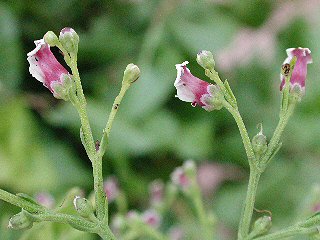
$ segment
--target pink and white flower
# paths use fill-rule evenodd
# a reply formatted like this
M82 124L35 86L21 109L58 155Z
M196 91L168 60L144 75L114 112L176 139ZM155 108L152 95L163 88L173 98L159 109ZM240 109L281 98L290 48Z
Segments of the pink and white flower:
M198 105L208 111L211 111L218 108L211 100L214 96L214 89L216 86L200 79L192 75L190 71L186 66L189 63L186 61L181 64L176 64L177 73L177 77L174 84L177 90L177 96L181 100L186 102L190 102L194 107Z
M150 184L149 189L150 199L151 205L157 205L162 203L164 199L164 187L165 187L163 182L159 179L157 180L155 180Z
M311 51L307 48L302 48L298 47L300 48L290 48L286 50L286 52L288 56L285 60L283 64L289 64L293 57L296 56L297 60L290 79L290 88L291 90L294 86L298 86L301 89L303 94L305 91L305 83L307 75L307 65L311 63L312 63ZM285 76L281 74L280 78L281 80L280 90L281 92L285 85Z
M187 175L183 167L178 167L172 172L171 176L171 180L174 184L183 189L187 189L190 185L191 184L191 180Z
M153 209L149 209L142 213L141 217L143 222L147 224L152 227L157 228L160 226L161 222L161 218L159 214Z
M53 93L54 97L62 99L66 98L61 90L63 90L63 85L69 84L71 81L70 75L66 69L59 63L51 51L49 45L43 39L35 41L36 48L32 51L27 54L27 59L30 65L29 70L30 74L34 77L39 81Z

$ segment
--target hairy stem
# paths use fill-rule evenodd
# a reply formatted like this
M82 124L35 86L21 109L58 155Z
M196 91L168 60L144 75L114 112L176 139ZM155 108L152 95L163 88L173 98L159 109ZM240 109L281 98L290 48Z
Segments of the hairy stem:
M250 173L249 183L248 186L246 198L245 202L240 221L239 225L238 234L238 238L239 240L244 239L248 236L250 228L253 212L256 196L257 189L261 173L258 171L254 169L252 169Z
M16 195L10 193L4 190L0 189L0 199L7 202L11 204L19 207L26 210L27 211L33 213L42 213L46 211L46 209L45 208L41 206L31 202Z
M283 239L294 236L301 235L305 235L314 233L318 233L318 229L316 227L310 228L303 228L295 226L291 227L289 227L280 231L263 236L255 238L253 239L256 240L270 240Z
M123 83L120 91L118 95L115 99L105 128L103 131L103 135L101 141L99 151L99 155L101 158L104 154L106 150L108 144L110 132L111 132L112 125L115 118L116 114L117 113L122 100L126 92L129 88L131 84L125 83Z
M241 116L238 110L238 109L233 108L226 100L223 100L223 106L231 113L235 120L239 129L245 149L249 164L251 168L255 166L255 157L251 143L249 136L246 129L245 125Z
M271 139L269 145L268 143L268 148L266 153L263 158L261 162L263 165L266 165L269 161L269 160L273 153L277 148L282 134L289 120L289 119L292 115L293 114L296 103L296 101L292 101L294 102L289 103L287 111L282 115L281 116L278 124ZM266 166L264 166L265 169Z

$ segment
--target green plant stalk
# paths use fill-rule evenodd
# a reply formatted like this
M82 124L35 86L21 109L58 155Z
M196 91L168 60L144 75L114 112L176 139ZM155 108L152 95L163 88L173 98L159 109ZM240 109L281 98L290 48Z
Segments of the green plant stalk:
M203 239L211 240L213 235L213 230L211 234L210 227L209 218L207 217L201 196L201 194L198 187L195 192L196 193L192 194L191 199L193 202L197 216L203 229L205 238Z
M292 226L278 232L273 233L263 236L254 238L254 240L273 240L282 239L294 236L301 235L305 235L314 233L318 233L318 229L316 227L310 228L304 228L297 226Z
M250 172L249 182L244 206L241 216L238 232L238 239L244 239L248 236L250 228L253 212L256 196L257 189L259 181L261 174L262 173L255 168L252 168Z
M33 213L42 213L46 211L46 209L45 208L41 206L26 200L20 197L10 193L4 190L0 189L0 199L11 204L19 207L26 210L27 211Z
M79 98L79 104L75 105L78 112L80 118L82 131L84 136L84 144L86 144L85 148L87 151L88 156L92 163L93 170L94 186L95 198L97 217L100 221L103 219L105 212L105 194L103 188L102 162L102 158L97 154L93 137L90 125L86 108L86 102L82 87L80 78L77 66L77 55L71 55L71 60L70 65L76 85L78 100Z
M251 142L244 123L242 118L238 110L238 109L233 108L227 101L223 99L222 103L225 108L231 113L235 120L239 129L245 149L249 164L251 169L256 165L255 160L255 155L252 147Z
M261 173L257 167L257 164L251 142L244 123L240 114L238 110L233 107L225 100L223 100L223 106L231 113L235 120L238 126L246 152L250 168L250 175L245 204L242 213L239 225L238 235L238 239L244 239L248 235L250 227L254 206L256 195L257 188Z
M286 112L283 115L282 113L278 124L271 139L269 145L268 143L268 147L267 151L261 161L262 166L260 166L264 169L269 161L270 158L277 147L279 143L281 136L288 122L294 111L296 105L296 101L293 101L288 104L288 108Z
M70 65L69 65L71 69L73 76L75 80L76 88L77 92L77 96L79 100L79 104L76 104L75 106L78 112L80 118L81 124L86 146L85 147L89 158L93 163L93 158L94 158L96 154L95 145L90 125L86 108L87 103L84 95L78 70L77 65L77 57L73 55L72 54Z
M129 88L131 85L131 84L123 82L121 88L121 89L117 97L115 98L112 109L111 110L108 119L105 129L103 130L103 134L102 138L100 142L99 152L98 152L100 157L102 158L105 152L107 147L112 126L114 120L117 113L122 100L126 92Z
M108 219L108 216L104 216L109 213L104 209L108 206L108 202L106 200L106 196L103 187L103 183L102 164L102 158L98 156L96 156L93 161L92 164L93 167L94 185L95 198L96 208L97 218L100 220L105 219L103 218Z

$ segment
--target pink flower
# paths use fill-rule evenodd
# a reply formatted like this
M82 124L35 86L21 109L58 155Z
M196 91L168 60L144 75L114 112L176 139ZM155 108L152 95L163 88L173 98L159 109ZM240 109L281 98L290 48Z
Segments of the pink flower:
M160 180L156 180L152 182L149 187L150 201L152 205L156 205L162 202L164 197L164 183Z
M62 92L63 86L68 82L69 84L71 80L68 72L57 60L51 51L49 44L45 43L46 42L43 39L35 41L36 48L32 51L27 54L28 58L27 59L30 65L29 70L30 74L34 77L39 81L53 93L54 97L59 98L65 99L66 97Z
M211 111L218 108L212 101L215 89L214 85L204 81L192 75L190 71L186 66L189 63L186 61L181 64L176 64L177 73L177 77L174 84L177 90L177 96L181 100L187 102L191 102L192 106L194 107L198 105L206 110Z
M185 171L182 167L178 167L172 172L171 177L172 182L176 185L182 188L183 189L187 189L190 185L191 184L190 180Z
M149 209L142 213L141 218L142 216L142 221L151 226L151 227L158 228L160 226L161 222L161 218L159 214L154 210L153 209Z
M116 178L113 176L109 177L104 182L104 190L107 196L109 203L115 200L118 196L120 191L119 190L118 182Z
M290 48L286 50L288 56L285 60L283 64L289 64L292 59L295 55L297 58L297 60L294 68L292 74L290 81L290 89L297 85L299 87L300 87L303 93L305 92L305 84L307 73L307 64L313 63L312 62L311 51L307 48L302 48L298 47L300 48ZM280 90L281 92L285 84L285 78L286 77L281 74L281 81Z

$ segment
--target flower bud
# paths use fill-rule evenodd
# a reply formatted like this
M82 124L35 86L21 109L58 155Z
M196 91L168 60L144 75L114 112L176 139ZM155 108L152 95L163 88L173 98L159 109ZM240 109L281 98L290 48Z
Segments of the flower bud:
M52 47L56 46L59 42L58 38L54 32L50 31L49 31L44 35L43 39L44 37L44 41Z
M9 222L8 227L9 228L16 230L27 229L31 228L33 225L33 221L28 217L27 213L23 210L21 212L17 214L10 218Z
M124 72L123 81L123 83L128 83L130 84L136 81L140 76L140 70L137 65L131 63L129 64L128 64Z
M302 88L300 85L296 84L292 86L289 97L290 99L290 101L300 102L302 98L305 94L305 88Z
M257 236L265 234L269 231L272 225L272 218L269 216L265 216L258 218L254 223L252 233L252 235Z
M53 81L51 84L51 89L52 87L54 97L58 99L62 99L66 101L70 100L69 99L69 92L72 87L73 83L73 80L72 80L70 75L68 74L62 74L60 78L60 81Z
M199 65L205 69L213 70L211 69L213 69L215 65L215 61L214 60L213 55L210 51L202 50L197 54L197 58L196 59Z
M262 124L260 124L260 127L261 129L259 133L253 137L252 142L252 146L254 151L256 155L260 156L265 153L265 152L267 149L267 139L265 135L263 133Z
M73 203L76 210L79 214L81 216L85 218L92 218L90 217L94 216L94 212L93 207L91 202L84 198L77 196L74 199Z
M75 54L77 54L78 51L79 37L78 35L72 28L66 27L62 29L59 36L59 40L60 42L67 52Z

